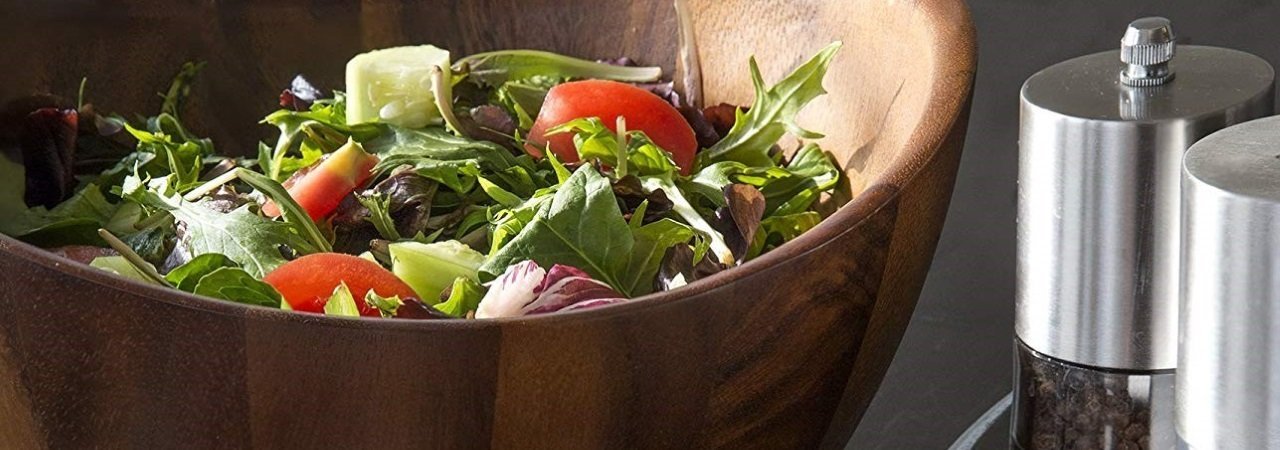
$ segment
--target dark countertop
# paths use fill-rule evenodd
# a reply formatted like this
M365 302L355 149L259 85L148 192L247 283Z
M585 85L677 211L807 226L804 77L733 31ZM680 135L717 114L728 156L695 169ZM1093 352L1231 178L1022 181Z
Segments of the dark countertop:
M1179 43L1228 47L1254 53L1280 66L1280 35L1276 34L1280 3L1266 0L1140 0L969 0L978 36L979 61L970 126L952 204L931 271L910 326L877 395L848 448L861 449L946 449L980 416L1011 390L1013 357L1012 330L1014 295L1018 93L1023 80L1048 65L1085 54L1118 48L1120 38L1129 20L1155 14L1171 19ZM977 448L1007 448L1007 442L989 438L981 440ZM1008 428L1007 414L993 426Z

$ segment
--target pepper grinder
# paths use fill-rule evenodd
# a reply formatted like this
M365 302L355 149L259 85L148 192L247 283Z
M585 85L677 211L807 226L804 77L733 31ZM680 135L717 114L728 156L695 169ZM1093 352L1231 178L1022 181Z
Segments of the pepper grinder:
M1180 173L1183 154L1194 142L1218 129L1273 113L1274 69L1262 59L1241 51L1205 46L1177 46L1169 20L1153 16L1133 21L1122 36L1120 51L1101 52L1061 62L1032 75L1022 86L1018 205L1015 405L1013 423L1013 445L1025 449L1088 448L1174 448L1177 439L1173 420L1180 262Z
M1280 449L1280 326L1280 116L1243 123L1210 135L1190 148L1184 160L1184 237L1181 339L1178 374L1176 419L1181 449Z

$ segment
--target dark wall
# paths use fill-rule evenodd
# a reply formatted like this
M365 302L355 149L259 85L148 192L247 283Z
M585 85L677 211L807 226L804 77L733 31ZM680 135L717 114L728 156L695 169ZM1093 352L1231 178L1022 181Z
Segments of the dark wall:
M1010 390L1012 380L1012 329L1014 294L1016 171L1017 161L1018 93L1023 80L1043 67L1075 56L1117 48L1127 22L1139 17L1159 14L1172 20L1179 43L1230 47L1254 53L1280 66L1280 2L1261 0L1142 0L969 0L978 33L979 61L970 127L954 197L936 257L909 330L879 392L849 447L865 449L945 449L980 415Z

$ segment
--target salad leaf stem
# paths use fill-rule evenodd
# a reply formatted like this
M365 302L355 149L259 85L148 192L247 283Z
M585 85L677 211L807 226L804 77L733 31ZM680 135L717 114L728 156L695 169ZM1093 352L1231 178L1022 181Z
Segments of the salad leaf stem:
M222 186L235 180L239 177L239 170L231 170L193 189L184 195L183 200L190 202L194 202L215 191Z
M706 234L709 239L710 251L716 256L716 260L728 266L734 265L735 259L722 234L712 227L683 195L681 190L671 181L662 177L645 177L641 179L645 188L651 192L662 188L672 203L672 210L693 228Z
M455 62L454 67L460 71L468 71L469 77L489 86L498 86L508 81L526 79L539 76L577 79L581 78L604 79L628 82L649 82L658 80L662 75L662 67L635 67L619 66L595 62L544 51L532 50L501 50L470 55Z
M332 245L324 236L310 217L279 183L265 176L243 168L238 168L234 171L241 180L265 194L277 204L286 220L291 223L321 252L332 252Z
M99 228L98 232L102 239L107 242L110 247L118 252L127 261L139 271L150 279L161 285L173 288L174 286L158 273L155 268L139 255L127 244L122 241L108 230Z
M460 122L454 113L452 102L452 83L447 79L451 77L451 72L447 72L445 68L440 66L435 66L432 71L431 78L432 89L436 105L440 112L443 119L448 127L460 136L467 137Z
M615 124L617 146L616 147L616 155L617 163L614 171L618 178L626 177L627 173L628 143L628 139L626 124L626 120L624 116L619 115L616 119Z

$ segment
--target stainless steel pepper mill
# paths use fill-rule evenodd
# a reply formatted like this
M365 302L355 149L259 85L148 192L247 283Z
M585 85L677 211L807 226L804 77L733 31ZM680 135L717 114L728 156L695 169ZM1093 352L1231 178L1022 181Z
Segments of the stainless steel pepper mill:
M1015 444L1024 448L1173 448L1176 439L1173 427L1173 371L1176 367L1179 276L1180 169L1183 153L1198 139L1221 128L1273 113L1274 70L1268 63L1248 53L1216 47L1177 46L1169 20L1156 17L1133 21L1123 35L1120 49L1076 58L1049 67L1027 79L1021 91L1016 332L1018 351L1014 429Z
M1177 387L1177 430L1183 449L1280 449L1280 350L1280 117L1271 117L1237 125L1213 134L1193 146L1184 159L1184 237L1181 338Z

